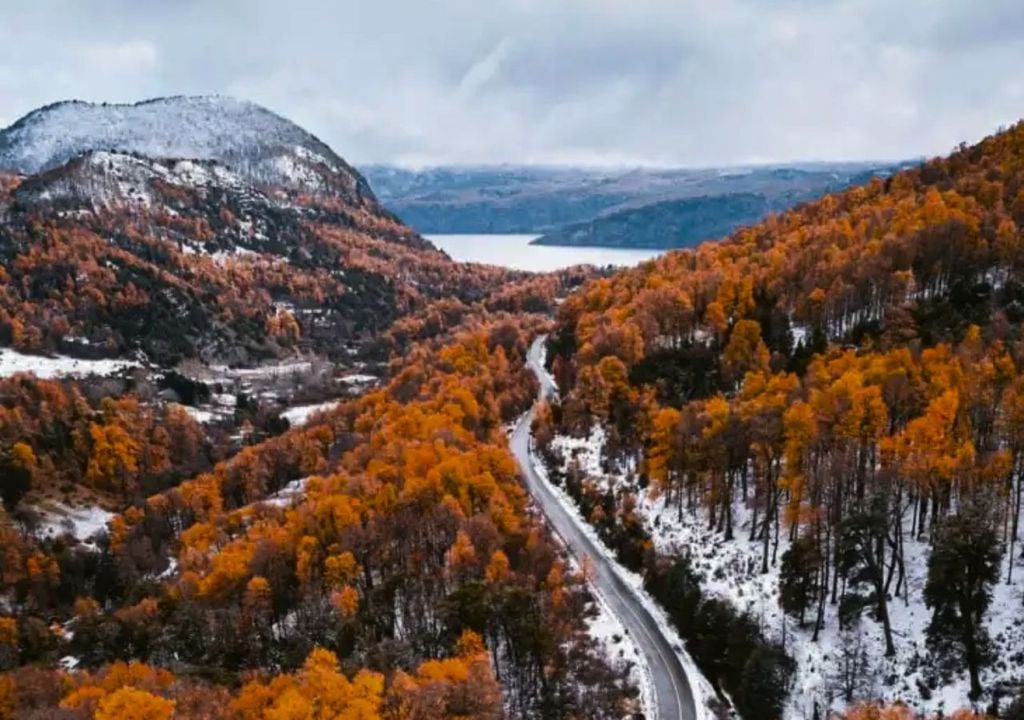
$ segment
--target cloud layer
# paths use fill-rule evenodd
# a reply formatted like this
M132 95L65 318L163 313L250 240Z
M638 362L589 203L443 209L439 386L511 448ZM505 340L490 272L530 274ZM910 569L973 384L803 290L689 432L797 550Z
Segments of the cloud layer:
M814 159L887 159L944 153L961 141L973 141L1024 116L1024 4L1017 0L722 0L339 0L245 0L149 2L134 0L43 0L9 6L0 29L0 126L40 105L66 98L122 102L169 94L223 93L255 100L301 123L353 162L715 165Z

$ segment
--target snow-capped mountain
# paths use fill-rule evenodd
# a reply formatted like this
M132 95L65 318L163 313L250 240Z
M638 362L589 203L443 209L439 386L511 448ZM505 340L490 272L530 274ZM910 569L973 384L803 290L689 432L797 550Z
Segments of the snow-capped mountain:
M218 96L176 97L154 99L134 104L96 104L78 101L62 102L39 108L0 132L0 167L28 175L55 168L82 154L98 151L114 151L161 159L182 159L216 161L252 184L273 185L308 193L330 193L355 204L377 204L365 180L327 145L296 124L254 103Z
M172 364L186 358L233 363L283 357L304 349L341 356L349 344L364 341L445 284L438 278L455 271L448 258L379 205L362 176L323 143L298 126L254 104L224 98L178 97L120 106L69 102L38 109L0 133L0 264L26 282L3 298L14 304L6 312L33 328L19 350L78 353L85 337L93 354L127 356L142 352L155 363ZM292 334L281 336L278 317L286 318Z
M26 179L15 191L15 197L23 203L33 206L46 202L61 206L85 204L104 208L137 205L150 207L157 198L156 186L159 181L163 186L198 192L218 187L244 192L247 186L236 173L213 161L183 160L157 160L129 154L109 151L92 151L76 157L60 167Z

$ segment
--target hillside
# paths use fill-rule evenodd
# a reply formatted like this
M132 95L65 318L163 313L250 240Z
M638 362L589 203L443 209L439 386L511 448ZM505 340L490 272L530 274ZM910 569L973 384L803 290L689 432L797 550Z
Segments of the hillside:
M10 281L0 297L0 341L24 351L116 356L138 353L163 366L194 358L210 363L248 363L285 357L300 349L335 357L375 336L399 318L443 297L477 301L511 276L499 270L456 265L378 205L362 177L319 141L289 122L252 104L218 98L169 98L125 107L64 103L35 111L0 133L0 165L10 171L0 190L0 260Z
M801 204L706 243L607 276L587 267L537 275L453 262L382 206L357 171L303 130L257 106L218 98L169 98L126 107L63 103L34 112L0 134L7 167L0 172L0 473L0 717L215 719L349 717L377 720L620 719L650 717L665 651L681 662L662 682L688 684L697 720L736 713L745 720L798 720L848 711L851 720L910 720L908 711L856 705L884 699L937 719L966 706L996 715L1014 699L1024 704L1024 571L1019 540L1024 474L1024 123L953 154ZM724 215L761 214L769 194L826 181L822 168L777 169L691 178L748 189L631 206L625 188L676 187L682 176L673 172L608 177L553 170L539 184L561 184L586 201L619 195L615 236L653 242L643 229L652 212L677 238L711 234ZM608 551L601 565L616 604L593 589L594 565L568 557L521 473L527 461L580 536ZM510 199L528 187L532 171L511 171ZM644 608L645 624L622 623L613 609ZM477 193L480 175L443 180ZM642 642L625 628L648 628L661 642ZM537 400L538 378L557 395Z
M748 168L674 169L606 169L523 167L442 167L413 171L387 166L367 166L362 169L383 204L422 233L552 233L550 241L574 243L561 228L580 225L624 211L667 201L748 194L760 196L766 206L777 210L863 180L875 173L887 174L892 165L861 163L811 164L795 166L756 166ZM607 239L595 232L594 240L634 247L670 247L673 241L658 233L654 223L662 218L663 214L645 221L642 214L629 214L632 229L641 230L638 236L624 237L611 230Z
M572 224L545 234L533 241L533 244L563 246L597 246L627 248L649 248L668 249L694 246L703 241L725 236L739 226L750 224L762 218L771 208L763 196L751 194L730 194L719 196L712 196L660 202L638 208L617 211L587 222Z
M1024 123L951 155L802 206L695 249L675 252L607 279L595 280L563 302L549 350L562 398L542 413L535 433L553 479L561 484L621 561L644 576L710 680L737 702L743 717L811 717L861 701L898 700L923 713L1003 707L1024 688L1024 612L1019 530L1024 479L1019 448L1024 284ZM754 662L764 683L753 702L742 706L750 666ZM735 637L744 654L723 647L722 636Z
M616 626L528 506L503 432L534 397L525 349L561 298L593 273L585 268L540 276L455 263L378 205L362 178L329 149L286 121L250 104L210 98L172 98L127 107L62 103L31 114L3 132L0 202L0 525L0 717L189 719L297 717L420 718L622 718L639 711L635 660L612 651L629 644L590 630Z

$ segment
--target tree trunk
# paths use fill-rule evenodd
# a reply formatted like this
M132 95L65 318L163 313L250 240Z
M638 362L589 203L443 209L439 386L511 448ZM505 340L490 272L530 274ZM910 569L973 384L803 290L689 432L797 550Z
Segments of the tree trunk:
M964 612L962 605L961 610L963 629L963 639L965 651L965 659L967 663L970 679L970 689L969 696L971 700L975 700L981 695L982 689L980 681L980 659L974 629L973 619L970 612Z
M1012 583L1012 575L1015 546L1018 534L1022 495L1022 489L1021 474L1018 468L1019 460L1014 463L1014 477L1015 489L1011 525L1009 548L1009 558L1007 580L1008 585Z
M727 476L726 490L724 500L725 526L725 540L733 540L733 519L731 506L732 504L733 480L733 476L730 471Z
M878 613L883 625L886 646L885 657L892 657L895 653L892 631L888 609L886 591L882 581L885 567L884 560L884 538L879 537L877 541L878 547L878 557L877 572L875 572L875 588L878 606Z

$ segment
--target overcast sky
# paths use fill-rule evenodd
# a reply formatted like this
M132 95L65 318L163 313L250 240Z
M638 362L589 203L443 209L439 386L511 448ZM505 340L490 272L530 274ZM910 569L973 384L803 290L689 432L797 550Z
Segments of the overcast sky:
M819 159L892 159L945 153L960 141L973 141L1024 116L1024 0L414 0L218 0L35 0L4 3L0 25L0 127L42 104L68 98L120 102L171 94L221 93L257 101L305 126L350 161L412 164L493 163L708 165Z

